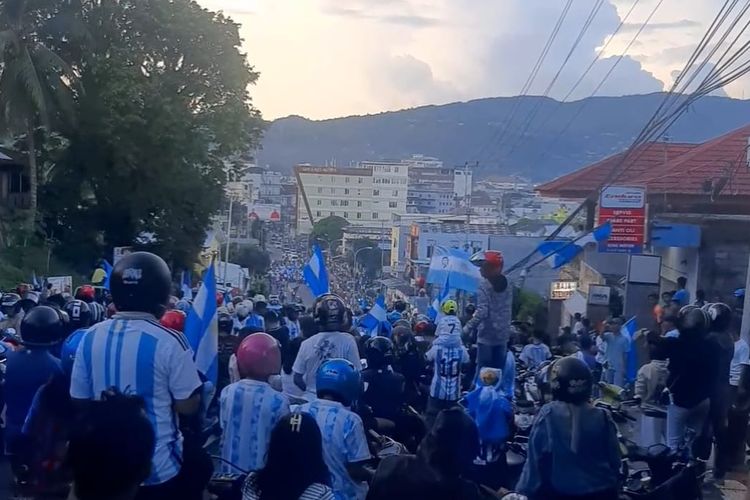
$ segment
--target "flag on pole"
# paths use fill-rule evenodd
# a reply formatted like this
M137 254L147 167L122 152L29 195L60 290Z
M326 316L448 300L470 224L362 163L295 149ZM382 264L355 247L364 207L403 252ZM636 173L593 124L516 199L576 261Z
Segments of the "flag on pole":
M632 316L621 328L621 333L624 337L628 338L630 342L630 346L626 356L626 365L625 380L633 382L636 379L638 368L637 350L634 344L635 339L635 335L637 331L637 321L635 316Z
M104 267L105 277L102 283L102 287L108 291L110 287L110 280L113 268L113 266L106 260L102 261Z
M181 289L183 293L183 299L189 301L193 299L192 287L191 274L187 271L183 271L181 278Z
M329 280L324 257L318 245L313 245L313 252L310 259L303 269L303 276L309 288L314 296L317 297L329 292Z
M184 332L193 350L195 363L199 371L210 381L215 385L217 381L218 369L218 329L216 296L217 288L214 263L212 262L205 274L202 284L196 296L185 323Z
M574 240L558 240L544 241L538 246L537 251L548 258L546 260L553 269L561 267L573 261L583 250L586 244L606 241L611 236L612 230L612 225L610 221L579 237Z
M374 305L360 321L359 326L369 332L374 332L376 335L379 331L381 325L388 322L384 296L382 294L377 297Z
M481 276L478 268L471 263L469 254L458 249L439 246L435 246L433 251L427 276L427 282L445 288L450 279L450 287L453 289L466 291L470 293L476 293L479 284Z
M448 298L450 294L450 288L446 282L446 286L442 288L439 295L433 301L428 310L428 315L433 322L437 322L441 314L440 307L444 300Z

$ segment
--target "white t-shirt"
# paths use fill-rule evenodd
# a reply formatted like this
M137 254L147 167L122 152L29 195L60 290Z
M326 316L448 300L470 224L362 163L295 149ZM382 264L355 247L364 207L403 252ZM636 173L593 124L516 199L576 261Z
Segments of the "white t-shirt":
M456 316L448 315L443 315L437 323L435 335L438 337L443 336L455 335L460 337L462 330L462 326L460 320Z
M352 334L341 332L321 332L303 341L300 345L300 349L293 365L293 372L303 375L307 391L314 393L316 389L316 375L319 368L327 359L342 358L351 362L357 370L361 370L361 363L356 342Z

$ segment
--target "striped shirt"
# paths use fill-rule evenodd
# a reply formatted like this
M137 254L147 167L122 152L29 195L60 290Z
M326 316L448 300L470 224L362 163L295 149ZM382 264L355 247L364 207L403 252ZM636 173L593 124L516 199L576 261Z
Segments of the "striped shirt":
M315 418L322 434L324 459L331 473L333 489L337 500L364 500L367 493L367 484L355 482L349 475L346 466L352 463L362 462L371 458L362 421L358 415L337 402L326 400L317 400L301 406L301 410Z
M330 487L319 483L313 483L305 489L298 500L335 500L334 495ZM258 484L258 479L255 473L251 473L247 478L244 484L242 500L260 500L262 492Z
M281 418L289 413L289 404L286 397L272 388L268 383L249 379L242 379L224 388L220 397L220 421L222 429L222 458L245 471L255 471L264 468L272 430ZM226 463L222 463L222 473L236 473L237 469Z
M428 361L434 363L434 372L430 390L430 396L437 399L449 401L456 401L460 399L461 385L461 371L462 365L469 362L468 352L459 340L454 342L455 336L438 337L439 340L446 339L440 343L437 339L425 356Z
M252 327L264 329L265 327L265 322L263 317L255 313L251 313L246 319L244 325L246 327Z
M102 393L111 387L127 394L137 394L145 400L146 413L155 431L156 442L151 474L144 484L149 485L161 484L177 475L181 467L183 438L177 424L177 419L172 407L173 400L188 400L201 385L191 349L183 335L160 325L154 316L144 313L117 313L113 318L96 325L87 332L79 345L73 368L70 393L74 399L99 399Z

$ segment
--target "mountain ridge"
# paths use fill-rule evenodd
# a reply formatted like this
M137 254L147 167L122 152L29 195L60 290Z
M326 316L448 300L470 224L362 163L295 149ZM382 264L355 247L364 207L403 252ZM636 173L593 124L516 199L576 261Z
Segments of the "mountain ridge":
M263 147L258 153L258 163L287 172L297 163L349 165L358 161L408 157L415 154L438 157L450 166L478 162L477 178L499 175L519 174L535 181L547 180L569 172L627 148L664 99L665 93L613 97L595 97L563 103L541 96L492 97L439 105L429 105L401 110L318 120L293 115L270 122L263 140ZM701 142L730 131L750 122L750 101L710 95L693 104L669 129L669 140L676 142ZM686 96L676 96L678 104Z

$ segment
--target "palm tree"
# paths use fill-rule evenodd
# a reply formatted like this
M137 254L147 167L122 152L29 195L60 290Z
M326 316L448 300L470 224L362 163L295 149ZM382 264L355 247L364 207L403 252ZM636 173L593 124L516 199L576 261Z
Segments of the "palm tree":
M60 11L58 7L62 2L47 1L34 3L44 6L29 8L29 0L0 0L0 131L14 136L24 136L28 157L30 195L29 220L33 225L37 212L38 175L36 157L35 131L41 126L50 131L50 124L53 119L73 117L73 100L77 75L67 63L49 46L53 38L47 29Z

